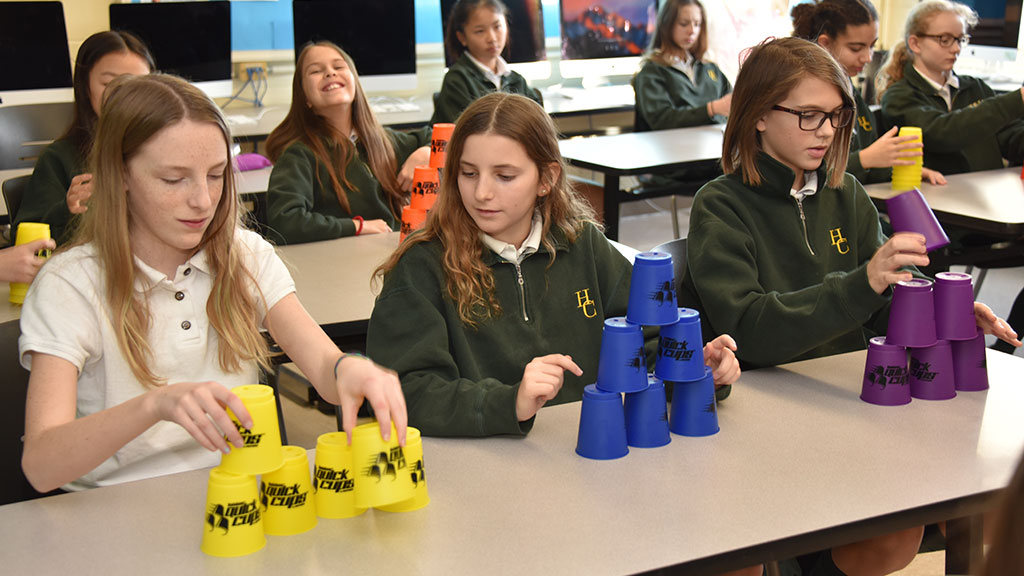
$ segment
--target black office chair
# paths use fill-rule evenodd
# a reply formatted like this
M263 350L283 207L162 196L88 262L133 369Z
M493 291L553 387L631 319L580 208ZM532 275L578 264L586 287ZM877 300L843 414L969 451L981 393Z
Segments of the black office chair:
M2 194L7 210L8 218L10 223L14 223L26 188L31 176L25 175L4 180L2 184Z
M71 122L75 106L70 102L40 104L7 106L0 106L0 170L23 168L32 168L43 149L52 141L60 137Z
M678 238L655 246L651 251L666 253L671 256L673 265L673 272L676 282L676 290L678 295L686 269L687 257L687 238Z

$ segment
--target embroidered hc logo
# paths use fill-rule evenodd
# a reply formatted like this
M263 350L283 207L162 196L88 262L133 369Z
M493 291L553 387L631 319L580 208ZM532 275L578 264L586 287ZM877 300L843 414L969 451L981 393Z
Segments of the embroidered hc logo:
M841 228L835 228L837 229L830 230L831 244L836 247L839 254L846 254L850 250L847 239L842 236Z
M597 315L596 308L596 303L589 297L589 289L583 289L575 293L577 298L578 303L577 308L581 308L583 310L585 317L592 318Z

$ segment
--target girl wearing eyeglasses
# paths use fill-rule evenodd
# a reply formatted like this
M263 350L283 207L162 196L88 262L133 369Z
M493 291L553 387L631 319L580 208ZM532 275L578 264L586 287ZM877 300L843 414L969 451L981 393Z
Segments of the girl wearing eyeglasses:
M879 31L878 14L870 0L815 0L814 2L799 4L792 9L793 35L819 44L833 56L851 78L858 76L866 65L871 62ZM883 133L874 114L859 91L854 88L853 95L856 105L850 153L846 170L864 184L890 181L892 174L892 166L913 164L913 157L923 155L913 136L898 136L898 127L894 127ZM941 173L926 167L922 169L922 179L933 184L945 184L946 180Z
M883 72L891 83L881 96L882 113L892 124L922 127L924 143L924 164L948 174L1002 168L1004 158L1012 164L1021 164L1024 154L1024 88L997 96L989 86L979 79L955 74L952 70L962 49L969 39L968 31L978 22L977 14L966 5L945 0L929 0L915 6L908 14L903 41L894 46Z

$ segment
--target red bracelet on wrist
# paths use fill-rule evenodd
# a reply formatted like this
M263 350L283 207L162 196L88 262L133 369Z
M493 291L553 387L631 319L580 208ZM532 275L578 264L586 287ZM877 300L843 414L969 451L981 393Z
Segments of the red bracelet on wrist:
M356 236L360 235L362 231L364 223L364 219L360 216L355 216L351 219L357 223L357 227L355 233Z

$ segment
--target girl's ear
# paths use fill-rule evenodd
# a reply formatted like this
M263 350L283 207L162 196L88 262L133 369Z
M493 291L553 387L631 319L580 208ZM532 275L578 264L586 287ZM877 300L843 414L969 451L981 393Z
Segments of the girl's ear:
M548 195L561 175L561 165L555 161L546 166L540 176L541 191L540 196Z
M816 43L823 48L831 52L831 48L833 43L833 39L826 34L821 34L816 38Z
M457 30L456 33L456 37L460 44L465 48L467 43L466 38L462 31Z
M907 38L906 43L907 49L915 55L919 55L921 51L920 40L917 36L912 35Z
M756 124L756 128L758 132L762 132L763 133L766 129L766 116L762 116L757 122Z

